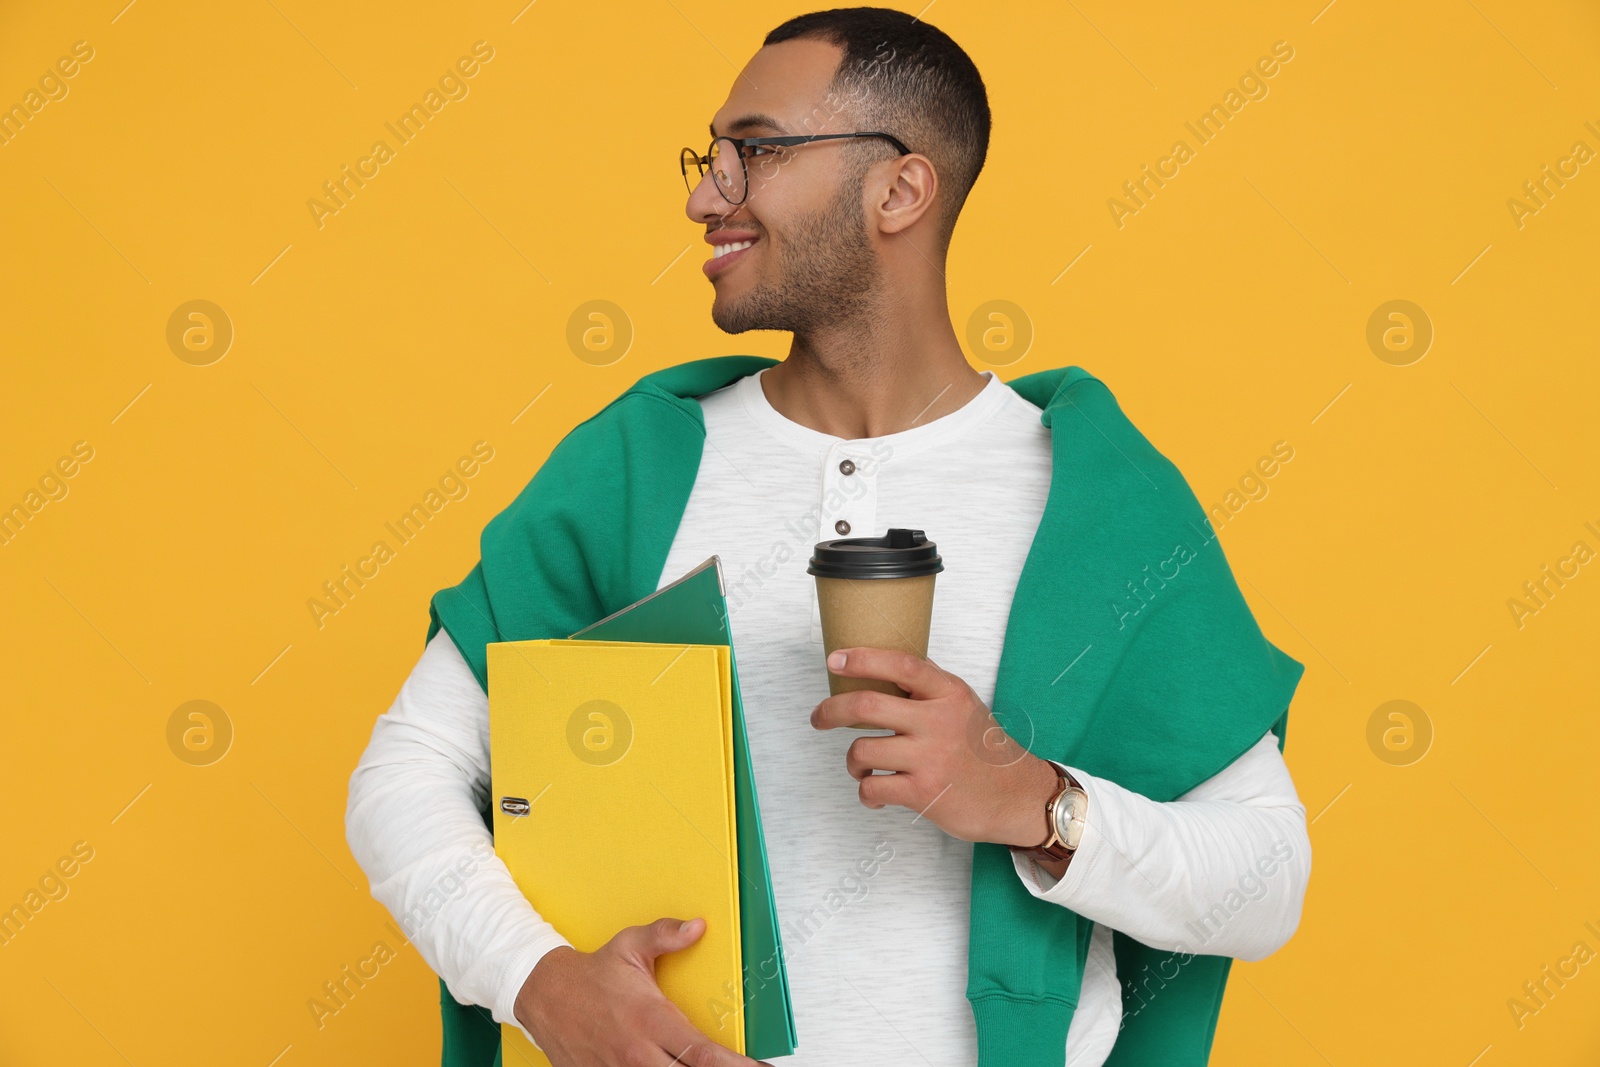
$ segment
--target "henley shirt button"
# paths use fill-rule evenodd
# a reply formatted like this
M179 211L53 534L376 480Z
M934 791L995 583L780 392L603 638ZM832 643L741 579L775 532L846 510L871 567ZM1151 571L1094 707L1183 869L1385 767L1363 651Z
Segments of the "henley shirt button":
M841 473L847 476L853 474L856 468L854 462L848 459L844 459L839 465L839 469Z
M847 535L850 531L850 524L846 521L842 519L836 522L835 527L836 531L841 535Z

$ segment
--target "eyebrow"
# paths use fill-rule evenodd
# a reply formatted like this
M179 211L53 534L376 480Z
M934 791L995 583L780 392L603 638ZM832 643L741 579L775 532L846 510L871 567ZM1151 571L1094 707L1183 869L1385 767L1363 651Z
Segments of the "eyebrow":
M782 133L788 132L784 126L772 117L764 114L750 114L735 120L728 128L728 136L732 136L738 132L758 127L767 128ZM709 123L708 128L713 139L719 136L715 131L714 123Z

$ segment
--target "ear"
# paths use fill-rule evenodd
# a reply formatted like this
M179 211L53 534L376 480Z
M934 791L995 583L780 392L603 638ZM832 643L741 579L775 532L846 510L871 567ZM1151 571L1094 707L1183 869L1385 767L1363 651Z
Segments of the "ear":
M934 211L939 184L937 173L931 161L919 153L913 153L878 164L887 167L887 174L881 185L873 187L879 229L886 233L899 233L910 229L923 217Z

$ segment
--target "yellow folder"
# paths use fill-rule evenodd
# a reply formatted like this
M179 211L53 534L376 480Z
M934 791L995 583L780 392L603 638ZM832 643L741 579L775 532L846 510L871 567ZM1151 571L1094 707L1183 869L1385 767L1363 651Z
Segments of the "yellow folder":
M657 958L658 985L698 1030L737 1052L745 1051L735 810L730 652L729 646L549 639L487 645L495 848L530 903L580 951L595 951L626 926L643 925L665 916L705 918L706 931L691 947ZM502 1026L504 1067L550 1063L513 1025Z

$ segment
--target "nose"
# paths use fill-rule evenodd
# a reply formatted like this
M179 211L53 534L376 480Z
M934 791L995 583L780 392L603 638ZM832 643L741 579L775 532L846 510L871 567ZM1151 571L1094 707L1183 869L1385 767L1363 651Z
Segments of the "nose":
M725 219L742 209L730 204L718 191L712 178L712 174L708 171L694 186L686 201L686 214L691 221L703 224L714 220Z

